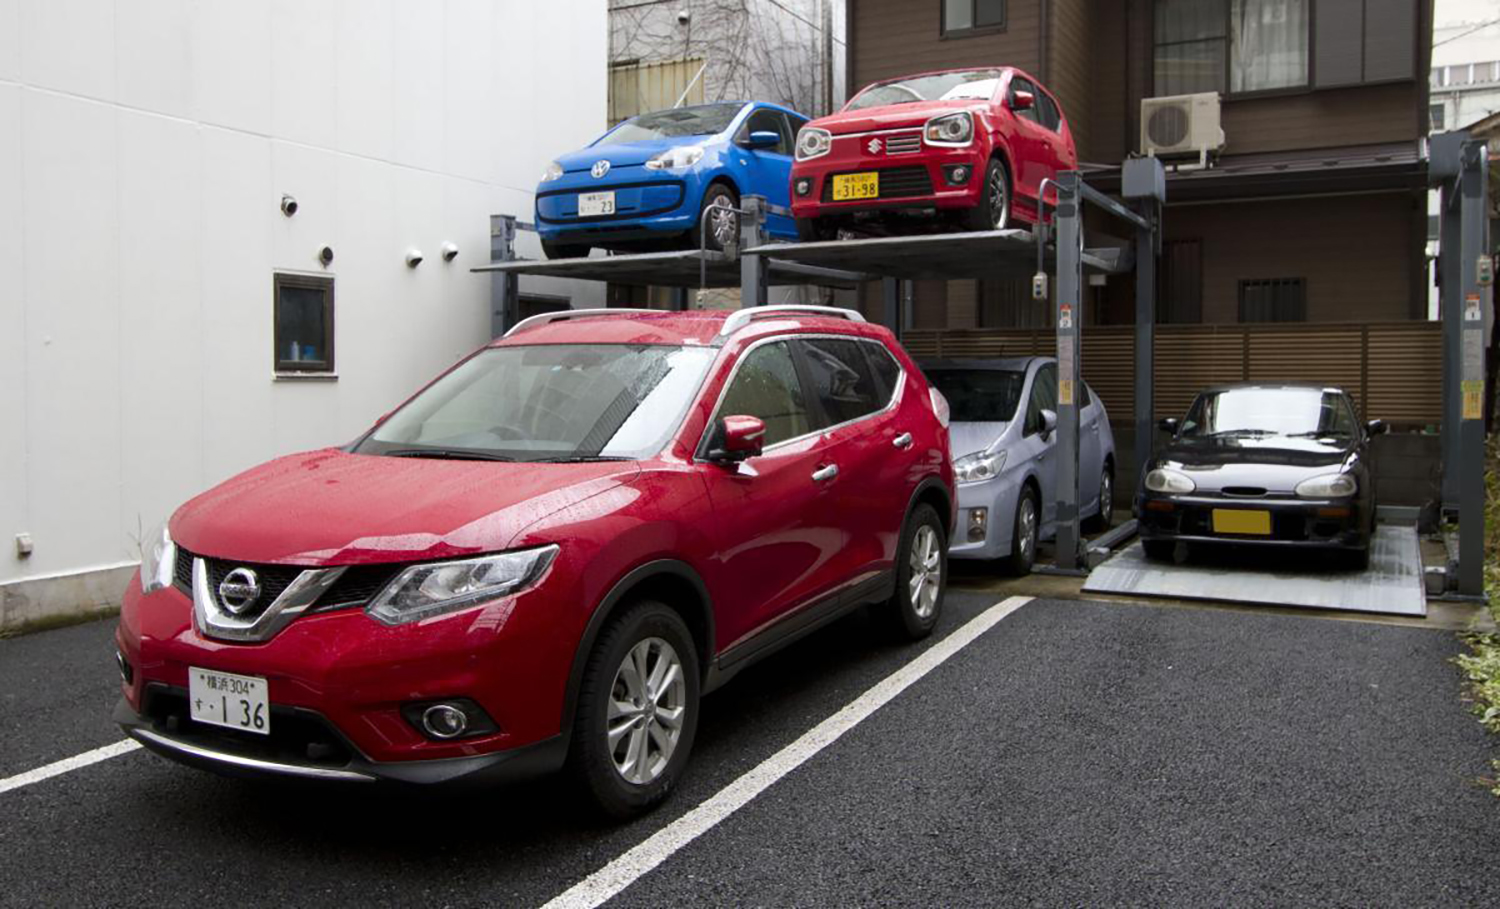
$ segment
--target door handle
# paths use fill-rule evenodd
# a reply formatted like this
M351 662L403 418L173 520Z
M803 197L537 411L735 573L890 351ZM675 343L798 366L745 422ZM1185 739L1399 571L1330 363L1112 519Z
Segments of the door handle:
M902 449L910 448L913 443L913 438L911 432L906 432L894 438L891 443L897 448Z
M811 478L817 482L821 482L833 479L838 475L838 468L836 464L829 464L813 472Z

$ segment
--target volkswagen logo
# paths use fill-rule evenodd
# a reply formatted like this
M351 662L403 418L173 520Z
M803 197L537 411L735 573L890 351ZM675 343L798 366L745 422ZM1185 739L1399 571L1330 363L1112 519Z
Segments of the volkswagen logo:
M611 165L609 161L601 159L592 165L590 173L596 179L604 177L609 172Z
M251 609L257 602L262 592L258 579L254 571L247 568L242 567L231 570L218 587L219 598L222 605L233 615L240 615Z
M882 139L878 138L872 138L867 145L868 152L873 155L878 154L881 152L883 146Z

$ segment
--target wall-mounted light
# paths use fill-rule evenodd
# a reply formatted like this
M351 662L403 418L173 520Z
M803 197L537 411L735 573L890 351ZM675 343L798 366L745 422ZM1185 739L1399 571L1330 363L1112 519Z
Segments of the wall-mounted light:
M442 245L441 254L443 261L447 262L451 262L457 257L459 250L457 246L451 242L446 242Z
M420 250L412 249L406 253L405 258L406 265L410 268L416 268L423 261L424 257Z
M292 217L297 213L299 206L297 200L291 194L284 194L281 198L280 208L283 214L287 217Z
M326 245L321 247L318 253L318 261L325 267L329 266L334 259L334 251L332 247Z

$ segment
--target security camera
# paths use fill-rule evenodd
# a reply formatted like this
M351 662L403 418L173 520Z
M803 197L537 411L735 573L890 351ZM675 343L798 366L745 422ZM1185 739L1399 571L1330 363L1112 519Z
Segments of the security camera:
M691 19L691 13L687 9L683 9L678 12L676 17L679 24L684 25L688 24Z
M318 258L322 265L329 266L334 259L334 251L331 246L323 246L319 251Z
M451 242L445 242L442 247L441 254L443 261L450 262L454 260L458 254L459 250L457 246Z
M292 217L298 210L298 202L291 194L284 194L281 199L280 208L283 214L287 217Z
M418 250L412 249L407 252L405 258L406 265L410 268L416 268L423 261L424 255Z

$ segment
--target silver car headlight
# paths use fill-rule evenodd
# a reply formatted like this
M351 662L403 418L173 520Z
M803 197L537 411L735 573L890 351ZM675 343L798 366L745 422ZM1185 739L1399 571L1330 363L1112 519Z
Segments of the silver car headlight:
M153 534L144 539L141 546L142 554L140 570L140 581L143 594L149 594L171 585L174 577L176 553L176 547L169 535L167 522L163 521Z
M542 182L551 182L561 178L564 174L564 169L559 163L554 161L549 164L541 178Z
M450 612L519 591L533 584L548 568L558 552L558 545L542 547L462 560L416 565L407 568L372 601L366 610L369 615L387 625L399 625Z
M1148 490L1159 493L1182 494L1192 493L1196 488L1194 481L1185 474L1179 471L1163 468L1158 468L1147 473L1145 480L1145 485Z
M799 131L795 148L795 158L800 161L820 157L828 154L831 149L832 135L828 130L815 127L805 127Z
M1006 452L1002 451L992 453L976 452L954 460L954 468L957 481L960 485L974 484L992 479L1000 474L1006 462Z
M1339 473L1315 476L1298 484L1295 488L1295 492L1298 496L1308 498L1340 498L1354 495L1357 490L1357 483L1351 475Z
M689 167L697 163L702 159L705 150L700 146L680 146L671 148L654 156L645 162L645 167L652 170L677 169Z
M941 146L962 146L970 144L974 137L974 125L972 116L967 111L933 118L926 123L924 129L924 137L927 144Z

